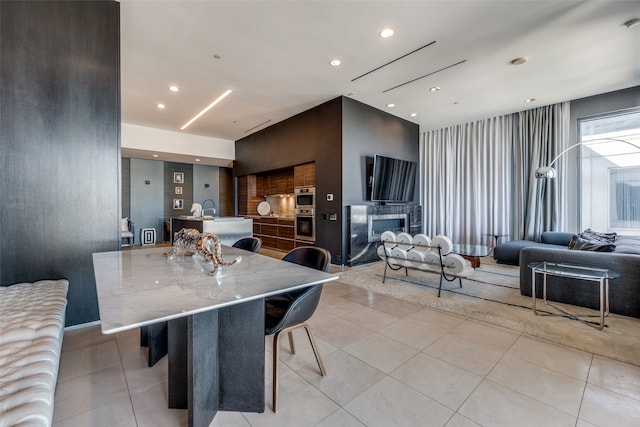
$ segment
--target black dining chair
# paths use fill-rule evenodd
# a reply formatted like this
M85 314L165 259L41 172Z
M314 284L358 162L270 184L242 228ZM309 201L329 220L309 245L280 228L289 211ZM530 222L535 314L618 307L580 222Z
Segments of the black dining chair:
M292 331L299 328L304 328L310 343L322 376L327 376L316 344L307 321L314 313L318 305L322 290L322 283L298 290L265 298L265 336L273 335L273 394L272 399L273 411L276 412L278 400L278 390L279 338L282 333L288 334L291 353L295 355L295 349ZM317 247L306 246L293 249L284 256L282 260L327 272L329 268L331 257L330 253L325 249Z
M262 244L261 239L256 237L245 237L247 238L242 238L234 243L232 246L241 249L256 253L258 252Z

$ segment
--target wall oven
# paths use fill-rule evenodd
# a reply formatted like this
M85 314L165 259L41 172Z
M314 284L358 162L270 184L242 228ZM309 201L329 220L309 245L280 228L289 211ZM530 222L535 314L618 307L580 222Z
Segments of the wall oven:
M315 209L315 187L298 187L294 189L294 191L296 208Z
M295 208L295 239L304 241L315 242L315 226L314 209L304 208Z

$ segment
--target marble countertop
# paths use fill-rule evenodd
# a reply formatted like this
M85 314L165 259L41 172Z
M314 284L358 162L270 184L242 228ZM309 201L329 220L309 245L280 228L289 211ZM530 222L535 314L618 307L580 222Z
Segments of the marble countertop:
M237 257L241 257L240 262L228 267L222 267L213 275L208 273L213 269L211 262L206 263L198 256L179 256L168 258L164 255L168 248L160 248L94 253L93 260L102 331L108 334L244 302L304 287L337 279L337 276L265 256L223 245L223 257L226 262L233 261Z

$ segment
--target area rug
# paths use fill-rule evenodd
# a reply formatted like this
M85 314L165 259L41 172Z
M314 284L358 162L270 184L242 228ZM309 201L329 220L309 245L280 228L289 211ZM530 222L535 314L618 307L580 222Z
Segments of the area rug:
M443 281L441 297L437 296L439 275L413 269L393 271L388 268L386 280L382 284L385 265L383 261L351 268L340 273L340 282L370 290L374 292L511 329L515 331L623 362L640 366L640 319L611 314L606 319L606 327L601 331L565 317L535 315L531 309L532 299L519 294L519 267L496 264L491 258L482 258L481 265L467 278L462 278L462 288L457 280L453 282ZM570 305L556 304L571 312L598 314L596 311ZM539 299L537 306L539 312L551 314L554 310L545 306Z

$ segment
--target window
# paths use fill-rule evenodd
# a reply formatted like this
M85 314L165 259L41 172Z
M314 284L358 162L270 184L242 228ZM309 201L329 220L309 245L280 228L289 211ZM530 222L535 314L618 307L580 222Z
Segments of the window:
M582 145L581 146L581 228L589 228L599 231L618 231L628 234L640 234L640 109L594 118L584 119L579 122L579 128Z

